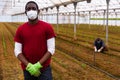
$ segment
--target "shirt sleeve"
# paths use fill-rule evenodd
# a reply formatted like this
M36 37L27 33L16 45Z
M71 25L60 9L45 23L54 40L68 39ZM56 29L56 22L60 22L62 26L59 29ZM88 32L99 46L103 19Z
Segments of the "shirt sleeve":
M55 51L55 38L54 37L49 39L48 38L47 43L48 51L53 55Z
M54 32L53 27L49 24L48 24L46 32L47 31L46 33L47 35L47 40L53 37L57 37L56 36Z
M15 42L15 46L14 51L16 58L21 52L22 54L22 44L17 42Z
M14 37L14 41L17 42L22 43L22 39L21 32L20 28L18 28Z

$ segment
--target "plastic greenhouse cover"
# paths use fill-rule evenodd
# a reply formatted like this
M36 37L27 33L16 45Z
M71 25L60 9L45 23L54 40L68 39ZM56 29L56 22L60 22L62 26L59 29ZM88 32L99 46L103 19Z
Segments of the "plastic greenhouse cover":
M24 8L26 3L29 1L32 1L30 0L0 0L0 15L3 14L12 14L24 12ZM88 11L93 10L106 9L106 0L91 0L91 3L87 3L86 1L80 2L77 4L77 11ZM56 5L57 4L64 4L65 2L76 1L83 1L81 0L32 0L38 3L40 9L43 8ZM74 8L73 4L69 4L69 5L66 6L68 7L60 6L59 10L61 11L59 12L74 12ZM110 0L110 9L120 8L120 0ZM54 7L51 11L49 8L49 14L50 12L52 13L57 11Z

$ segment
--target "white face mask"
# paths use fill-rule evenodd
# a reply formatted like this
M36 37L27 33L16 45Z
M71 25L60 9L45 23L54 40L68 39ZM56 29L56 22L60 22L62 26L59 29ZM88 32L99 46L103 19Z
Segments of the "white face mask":
M27 12L27 17L31 20L33 20L37 18L37 11L31 10Z

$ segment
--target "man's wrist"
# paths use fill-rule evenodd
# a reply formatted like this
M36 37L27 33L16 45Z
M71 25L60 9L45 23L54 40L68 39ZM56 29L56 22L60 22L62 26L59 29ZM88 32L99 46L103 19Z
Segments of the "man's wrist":
M34 64L28 63L26 67L27 72L29 69L29 68Z
M38 68L39 69L43 67L40 63L41 62L36 62L38 63L34 64L35 68Z
M26 62L25 65L28 66L26 65L30 64L30 62Z

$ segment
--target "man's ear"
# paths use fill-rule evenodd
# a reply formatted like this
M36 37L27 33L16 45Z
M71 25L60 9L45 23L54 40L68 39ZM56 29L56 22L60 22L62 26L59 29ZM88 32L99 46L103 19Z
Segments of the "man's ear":
M38 15L40 12L40 10L38 10Z

